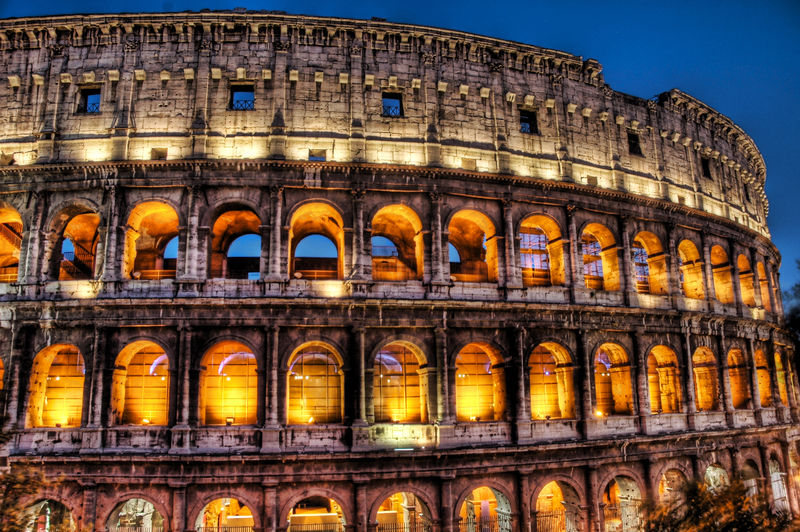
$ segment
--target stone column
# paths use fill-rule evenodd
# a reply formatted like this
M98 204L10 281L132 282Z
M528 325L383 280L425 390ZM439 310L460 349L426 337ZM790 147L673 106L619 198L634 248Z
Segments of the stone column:
M179 279L194 280L198 279L198 272L196 267L198 255L198 233L200 200L199 196L201 192L199 186L194 185L189 187L188 192L189 200L186 239L182 263L184 268L182 273L178 273Z
M731 272L732 283L733 287L734 303L739 315L747 317L748 313L746 306L744 305L741 290L741 283L737 257L738 255L736 247L730 240L728 243L728 255Z
M362 56L363 52L362 29L353 29L354 37L350 44L350 71L348 80L350 115L350 157L353 162L361 162L365 160L366 154L364 132L365 111L364 100Z
M519 471L517 477L518 506L519 510L520 522L519 528L520 532L532 532L533 529L531 519L531 506L530 473Z
M269 411L267 418L267 425L270 427L279 427L278 412L278 379L279 357L279 338L280 328L276 325L272 325L265 332L269 339L268 397Z
M266 279L268 275L270 255L270 242L271 228L269 224L260 224L258 228L261 246L259 261L259 279Z
M600 531L603 524L600 508L601 497L597 472L595 468L591 466L586 466L584 470L585 472L585 486L587 506L586 516L587 528L591 531Z
M575 304L575 291L585 289L584 267L583 262L582 248L577 230L575 216L576 208L574 204L570 203L565 208L568 226L569 250L570 250L569 263L565 263L565 269L569 265L570 302Z
M800 504L798 501L792 474L791 463L789 448L789 442L780 439L782 466L783 470L785 473L784 481L786 485L787 496L792 515L797 516L800 512Z
M644 331L636 328L631 336L633 352L632 362L635 363L634 369L636 386L636 396L638 409L636 413L639 421L639 429L641 433L646 434L648 429L647 425L648 417L651 414L647 370L647 354L643 352L641 338Z
M683 295L682 288L680 284L680 277L679 252L677 247L676 226L673 222L667 225L668 232L666 256L668 276L668 293L672 301L672 306L675 308L677 299Z
M580 415L579 432L585 440L588 436L588 425L593 416L592 385L591 387L592 379L593 365L592 354L587 351L584 341L583 331L576 329L576 377L580 379L576 388L580 390L581 398L579 409Z
M278 483L272 479L266 479L262 481L262 500L264 524L263 529L264 532L276 532L278 528L279 514L277 491Z
M186 522L186 488L188 484L184 481L176 480L173 479L168 481L168 484L171 489L172 497L172 517L171 530L177 532L181 532L187 529Z
M21 371L23 363L22 357L26 348L27 328L21 325L13 324L11 330L11 339L10 344L11 350L8 361L8 370L10 373L8 380L9 387L7 401L5 405L5 412L7 416L4 425L4 429L8 431L13 430L16 426L25 427L26 412L19 412L21 377Z
M758 266L757 253L754 248L749 248L749 257L751 268L753 289L755 305L758 308L763 308L764 306L761 295L760 277L757 266Z
M103 529L103 525L97 526L97 489L96 484L92 481L79 481L82 491L82 507L81 511L82 517L82 526L90 530Z
M774 264L770 259L765 265L765 269L767 277L771 307L773 314L782 315L782 306L779 300L776 296L776 289L773 277L774 277L773 272L775 271Z
M93 331L92 356L92 385L91 393L92 399L91 410L88 422L88 427L102 427L104 385L105 361L105 341L103 328L95 326Z
M282 187L274 186L270 188L270 200L271 224L269 256L269 264L267 276L267 280L272 281L281 281L281 244L282 222Z
M777 409L789 406L783 404L780 394L778 381L777 368L775 362L774 336L774 330L770 332L770 337L766 344L766 351L765 355L767 359L767 363L770 376L770 394L773 407Z
M449 278L449 263L445 265L444 261L443 250L441 213L442 197L438 192L430 192L431 208L431 284L448 284L444 279Z
M707 301L713 301L716 299L716 295L710 251L704 231L700 235L703 256L704 268L703 270L704 274L704 285Z
M453 521L454 511L453 507L454 503L452 495L452 487L453 479L445 477L440 480L440 498L441 532L454 532L455 527Z
M516 407L516 422L520 424L529 422L531 418L528 407L528 394L526 388L526 381L525 377L527 368L525 348L526 330L520 326L513 330L516 347L517 369L517 382Z
M632 224L629 216L623 214L621 227L622 245L621 254L622 252L622 267L623 271L621 277L620 288L625 294L626 304L629 306L638 305L638 300L635 294L637 290L634 275L634 269L632 264L630 231L632 230Z
M516 244L517 240L514 230L513 211L512 213L513 203L508 199L503 200L503 213L504 219L505 241L506 282L505 285L508 288L520 288L522 285L519 263L516 257Z
M771 477L769 466L769 460L768 449L764 443L759 441L758 444L758 448L761 464L761 470L763 474L763 480L764 480L762 488L767 501L771 508L774 503L774 493L772 492Z
M693 354L691 348L691 334L689 326L684 326L682 331L684 338L684 365L685 371L682 372L685 394L685 405L687 416L687 420L689 429L693 430L696 425L695 418L697 410L696 403L696 393L694 381Z
M365 336L365 328L362 326L357 326L352 329L358 365L358 392L357 415L354 425L363 426L367 424L366 383Z
M42 226L43 222L46 200L46 193L34 191L31 199L34 203L30 226L23 228L22 240L20 250L18 281L25 284L31 284L35 283L42 268L47 272L47 264L41 264L44 257L42 242L45 237L45 232Z
M437 389L438 395L437 402L438 418L441 423L448 424L453 422L451 406L455 399L453 396L451 404L450 381L449 377L450 371L447 349L447 338L446 329L438 326L435 330L437 369Z
M750 383L752 404L756 419L756 422L761 426L762 420L762 406L759 384L757 366L755 358L755 348L753 336L747 337L749 352L746 357L750 371Z
M353 227L352 250L352 273L351 278L356 280L365 279L365 272L364 227L364 200L365 192L361 189L351 190L351 194L353 203Z
M367 478L360 478L358 479L354 479L354 488L355 514L356 518L355 527L355 532L367 532L368 520L367 514L369 510L368 507L366 490Z
M179 414L177 422L177 426L187 427L190 419L190 370L192 354L191 350L192 332L191 327L184 325L178 327L179 333L179 359L181 370L180 405Z
M120 277L121 261L119 255L119 223L118 186L112 185L105 189L106 200L108 204L106 218L106 233L105 238L100 239L106 241L105 256L102 273L102 279L107 282L118 280Z

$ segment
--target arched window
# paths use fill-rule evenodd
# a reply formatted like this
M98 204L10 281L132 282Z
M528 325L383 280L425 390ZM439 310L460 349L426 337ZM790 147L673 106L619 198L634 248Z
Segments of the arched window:
M713 411L719 409L719 400L718 396L719 392L717 363L713 353L706 347L698 347L692 357L694 376L693 374L696 400L696 407L699 412L706 411Z
M255 523L251 509L235 498L230 497L226 497L210 501L198 515L195 524L195 530L210 532L251 532Z
M261 237L256 234L245 234L235 239L230 245L227 252L227 267L226 278L255 280L259 279L261 248Z
M375 359L373 379L373 401L375 422L405 422L410 423L427 422L426 399L424 395L425 388L421 385L420 366L418 357L413 351L401 343L396 342L386 346L378 352Z
M750 393L748 383L748 370L743 353L737 349L732 349L728 354L728 378L730 383L732 404L735 409L743 409L747 408L750 397Z
M714 284L714 290L718 301L725 304L729 304L734 302L734 295L732 283L731 266L728 255L720 245L714 245L711 250L711 260Z
M619 415L631 415L633 411L633 399L631 383L630 366L627 354L623 348L616 344L606 343L599 347L595 355L594 372L596 410L595 414L599 417Z
M344 532L346 524L341 504L336 500L318 496L313 496L302 500L293 506L288 515L287 532L315 532L319 531L330 532Z
M623 476L616 476L604 489L602 502L604 516L605 532L638 532L642 526L642 501L640 489L633 479Z
M461 505L459 515L461 519L460 524L461 530L465 532L480 532L484 531L499 532L510 532L513 528L511 507L508 498L498 490L485 486L481 486L471 491Z
M651 414L670 413L680 412L680 396L681 396L677 357L673 350L665 346L655 346L648 356L647 365L650 405Z
M372 276L374 280L389 281L397 281L422 278L424 256L423 252L422 227L421 221L415 212L405 205L390 205L379 210L373 218L372 223Z
M209 272L210 278L241 279L258 279L260 270L261 241L260 232L261 220L253 211L244 209L232 209L223 212L217 217L212 227Z
M769 282L766 271L762 262L758 262L756 267L757 269L759 281L759 290L761 297L762 305L766 311L771 312L773 311L770 295Z
M168 425L170 378L168 357L160 347L153 342L141 341L126 346L117 358L113 375L111 397L111 416L115 424L148 425Z
M782 355L780 351L776 351L774 357L776 368L776 373L779 395L783 406L789 406L788 395L787 380L788 376L782 361Z
M461 210L453 216L448 227L449 235L449 243L454 246L461 260L457 263L451 262L451 275L456 281L465 282L493 282L497 280L498 264L497 242L494 226L487 216L473 210Z
M233 341L222 341L208 350L201 361L199 411L200 425L242 425L255 424L257 420L257 362L255 356L247 346Z
M53 264L53 276L59 280L86 280L94 278L96 247L99 239L98 228L101 219L97 214L91 213L78 214L70 217L71 212L67 211L59 219L65 225L60 232L61 236L58 246L58 252L54 253L56 259Z
M175 270L177 266L177 260L179 245L179 237L175 236L167 242L164 248L163 255L163 264L165 270Z
M677 469L670 469L663 474L659 482L658 491L659 502L664 505L672 506L674 504L683 504L684 499L683 490L688 481L683 472Z
M382 532L417 531L422 532L432 529L431 514L424 502L411 492L398 492L384 500L380 506L375 517L378 524L377 531Z
M287 374L288 406L288 424L341 423L343 416L343 379L340 360L331 348L322 344L309 344L297 350L290 360Z
M690 240L682 240L678 247L678 255L681 287L685 297L693 299L705 299L705 292L703 278L703 263L696 246Z
M344 279L344 225L340 214L330 204L319 202L305 204L298 208L291 217L289 238L290 262L290 275L295 278L314 280L321 279Z
M27 427L52 427L63 428L80 426L82 417L83 397L85 370L83 357L75 346L59 344L45 348L36 355L31 373Z
M755 353L754 359L756 367L760 401L763 407L768 407L772 406L771 378L767 358L762 350L757 350Z
M69 509L63 504L59 502L51 500L43 500L25 509L26 522L27 521L24 532L73 532L77 530L75 522Z
M560 481L552 481L545 485L537 497L536 504L535 531L575 531L582 530L581 509L580 500L576 492L570 485Z
M520 226L520 263L523 286L538 286L563 285L565 277L564 270L564 249L561 231L557 223L546 215L532 215L524 219Z
M462 421L489 421L502 419L505 406L505 388L503 367L499 364L499 357L489 349L474 343L466 346L460 351L456 358L456 398L457 420Z
M0 282L16 282L18 275L19 260L23 229L22 218L16 210L9 208L0 208Z
M174 278L176 274L176 261L165 260L165 250L171 241L175 240L175 258L177 258L177 239L179 223L178 215L172 207L162 202L152 201L139 204L131 212L128 218L126 233L125 254L123 258L123 269L124 277L145 280L156 280L166 278Z
M563 347L555 343L547 342L536 347L529 358L529 373L531 404L531 416L532 420L541 419L554 419L565 418L569 419L575 417L575 403L573 379L573 366L569 355Z
M718 464L712 464L707 467L704 476L704 482L709 491L715 492L729 485L730 483L728 475L725 469Z
M661 295L668 293L668 276L666 258L660 240L653 233L642 231L636 235L631 245L632 260L637 293Z
M739 278L740 290L742 298L742 302L747 306L752 308L756 306L755 297L754 275L750 265L750 261L744 255L740 254L737 259L737 266L739 274Z
M774 512L786 515L791 515L791 511L789 505L787 487L785 479L785 474L782 470L780 463L775 455L772 455L769 460L769 467L771 490L773 499L771 508Z
M0 392L5 388L4 384L5 370L4 364L1 358L0 360Z
M581 236L581 241L584 269L584 276L586 288L593 290L602 290L609 291L620 290L620 277L619 273L616 243L612 234L606 227L597 223L591 223L586 226Z
M109 517L106 525L109 532L158 532L164 530L164 518L151 502L144 499L134 498L118 504Z

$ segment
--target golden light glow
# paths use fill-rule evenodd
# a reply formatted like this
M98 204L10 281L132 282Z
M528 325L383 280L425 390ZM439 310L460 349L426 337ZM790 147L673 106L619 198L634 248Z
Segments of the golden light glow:
M41 351L35 358L31 374L29 407L28 414L28 427L74 427L80 425L83 401L84 375L85 371L83 359L79 351L73 345L54 345Z
M250 527L254 526L253 514L249 508L236 499L230 498L221 498L213 501L208 504L198 516L195 524L195 528L206 528L214 530L220 529L223 527Z
M320 343L310 343L300 347L290 359L287 374L287 416L289 424L340 423L343 415L343 380L341 372L341 359L329 345Z
M424 503L412 493L406 492L398 492L383 501L377 512L377 519L378 527L394 527L401 530L424 530L425 523L430 520L430 514Z
M334 500L321 497L311 497L300 502L290 510L288 517L288 531L291 532L294 527L299 527L316 526L315 530L327 530L334 532L341 530L344 520L342 509L340 505Z
M383 348L376 357L374 369L373 394L374 413L376 422L420 422L423 417L421 411L424 410L425 398L422 394L423 389L420 385L419 362L416 354L405 346L399 343L392 343Z
M257 363L254 355L248 347L240 343L231 341L223 341L213 346L204 356L201 364L200 385L200 398L199 403L201 424L210 425L236 425L255 424L257 411Z
M501 371L494 371L493 364L499 361L496 354L487 347L474 343L466 346L460 351L456 359L457 376L456 381L456 400L457 418L461 421L490 421L500 419L503 415L505 396L504 379Z
M113 376L111 397L112 417L116 424L168 425L169 397L169 360L163 349L153 342L139 341L128 345L121 351L116 360Z

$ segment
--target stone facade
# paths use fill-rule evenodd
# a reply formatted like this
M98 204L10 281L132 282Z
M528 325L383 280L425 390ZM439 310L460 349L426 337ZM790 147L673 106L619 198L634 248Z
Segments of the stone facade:
M64 504L79 525L116 531L120 502L148 500L172 532L205 527L208 503L231 498L249 509L254 530L303 529L297 516L324 498L327 511L353 530L387 530L385 500L400 492L430 528L466 531L488 516L502 530L634 530L638 500L669 496L672 479L725 473L752 481L775 506L800 513L795 477L798 472L798 400L792 346L782 326L777 250L768 238L764 163L752 140L728 118L676 89L648 101L613 91L604 83L601 64L566 53L452 31L380 22L239 13L63 16L0 21L0 163L0 351L8 426L16 432L7 449L9 462L43 463L48 474L65 479L42 498ZM305 237L322 237L336 249L332 257L300 253ZM241 255L230 250L241 237L252 237L257 252Z

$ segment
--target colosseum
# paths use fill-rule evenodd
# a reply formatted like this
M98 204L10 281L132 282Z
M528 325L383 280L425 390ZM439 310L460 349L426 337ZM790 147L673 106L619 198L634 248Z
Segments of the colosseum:
M227 12L36 17L0 21L0 365L8 441L2 462L40 467L55 481L29 502L29 530L48 532L62 525L107 532L465 532L636 531L642 526L642 500L673 500L687 479L698 478L715 487L736 478L778 510L800 514L800 415L792 345L785 329L778 277L779 256L766 226L765 163L752 139L731 120L677 88L647 100L614 91L605 83L601 63L564 52L460 32L413 25L235 10Z

